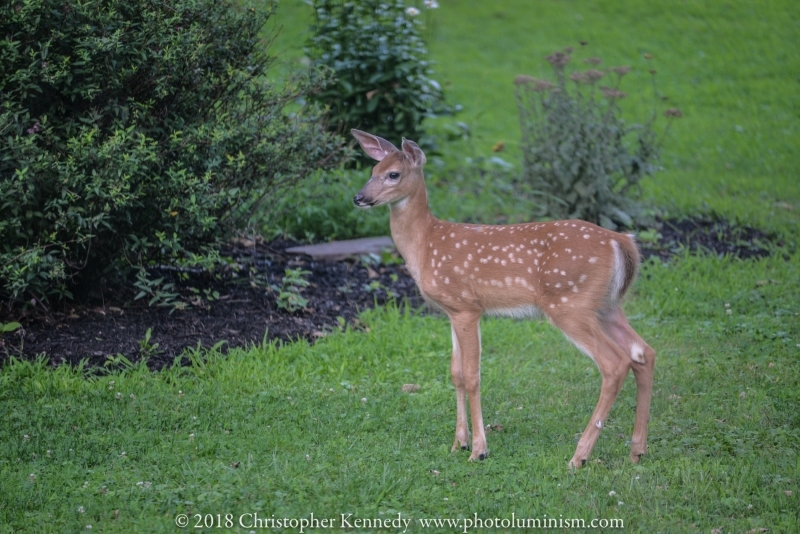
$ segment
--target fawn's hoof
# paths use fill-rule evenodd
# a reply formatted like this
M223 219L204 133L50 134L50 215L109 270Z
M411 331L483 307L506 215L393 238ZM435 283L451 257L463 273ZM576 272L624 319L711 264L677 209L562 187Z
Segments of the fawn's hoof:
M574 469L578 469L586 465L587 460L584 458L582 459L572 458L568 464L568 467Z
M468 461L481 461L485 460L488 456L488 450L487 452L481 453L477 453L473 452L470 457Z

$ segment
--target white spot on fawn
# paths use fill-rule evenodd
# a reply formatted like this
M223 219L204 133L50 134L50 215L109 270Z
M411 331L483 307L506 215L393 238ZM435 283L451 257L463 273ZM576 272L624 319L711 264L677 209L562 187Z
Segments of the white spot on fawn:
M598 258L596 257L590 257L588 261L593 264L597 262Z
M564 303L568 302L568 298L566 297L561 297L562 304L563 303Z
M595 424L595 425L598 429L602 429L603 428L603 424L602 421L598 419Z
M579 279L579 283L583 283L587 279L587 275L586 274L582 274Z
M585 239L589 239L590 237L590 235L588 234L584 234L583 237Z
M450 236L452 238L456 237L455 236L455 233L452 233L451 231Z

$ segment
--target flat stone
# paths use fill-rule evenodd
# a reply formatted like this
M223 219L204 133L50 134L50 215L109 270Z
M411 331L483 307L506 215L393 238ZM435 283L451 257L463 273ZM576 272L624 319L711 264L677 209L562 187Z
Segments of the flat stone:
M381 236L350 240L338 241L313 245L308 245L288 248L285 252L292 254L305 254L310 256L315 260L338 261L349 257L372 254L379 254L384 250L389 249L394 251L395 247L390 236Z

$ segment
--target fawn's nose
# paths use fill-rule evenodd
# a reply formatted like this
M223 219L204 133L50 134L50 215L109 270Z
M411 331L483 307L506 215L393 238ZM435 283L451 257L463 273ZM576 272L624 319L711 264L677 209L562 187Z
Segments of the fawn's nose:
M363 194L359 193L357 195L353 197L353 204L354 204L360 208L362 208L365 206L371 206L370 202L365 198Z

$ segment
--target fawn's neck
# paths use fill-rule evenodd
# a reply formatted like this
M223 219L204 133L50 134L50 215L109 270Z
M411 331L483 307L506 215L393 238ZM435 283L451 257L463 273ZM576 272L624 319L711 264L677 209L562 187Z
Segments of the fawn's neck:
M390 227L392 238L399 252L404 259L408 269L418 283L423 252L425 248L427 237L434 218L429 209L426 190L424 180L420 179L417 187L405 198L390 205Z

